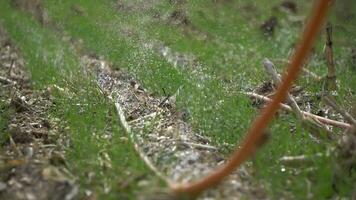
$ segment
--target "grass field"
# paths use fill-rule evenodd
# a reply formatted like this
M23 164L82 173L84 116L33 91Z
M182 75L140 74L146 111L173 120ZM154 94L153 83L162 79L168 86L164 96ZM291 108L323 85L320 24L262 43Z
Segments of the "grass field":
M53 117L64 119L62 126L70 133L71 143L68 149L67 157L70 168L78 177L83 189L88 189L97 194L99 198L134 198L134 192L142 188L137 187L137 182L127 182L128 178L136 180L148 180L154 185L161 185L155 177L152 177L143 163L136 154L131 143L127 139L119 124L114 107L100 92L97 86L89 77L79 76L80 70L79 58L72 49L51 31L42 27L25 13L21 13L9 7L8 2L1 2L2 22L12 39L21 51L27 62L28 69L31 74L34 87L41 89L52 88L55 99L55 105L52 110ZM2 112L1 125L2 130L6 119L6 112ZM120 190L120 184L126 185L124 194ZM64 88L65 92L58 91L55 87ZM90 173L94 175L93 180L89 180ZM109 131L113 136L107 135ZM108 195L106 191L111 191Z
M126 179L130 176L147 179L158 187L160 183L147 169L135 153L131 143L121 138L126 137L118 122L113 106L101 94L91 79L81 75L78 51L101 56L113 63L116 67L125 69L137 78L151 93L163 95L175 93L178 88L182 87L177 100L178 107L189 112L189 120L196 129L211 137L216 145L227 155L244 135L257 110L242 92L252 90L268 78L263 71L262 60L266 57L275 62L279 71L283 71L285 63L278 61L289 58L311 5L308 1L298 1L298 13L294 14L274 8L280 4L280 0L252 2L240 0L236 1L124 1L64 0L62 1L43 1L43 9L50 20L43 27L28 13L17 10L7 1L0 2L1 23L25 58L35 86L41 88L56 85L67 90L66 94L55 91L56 106L53 110L53 115L66 121L64 125L69 127L73 144L68 149L69 164L74 173L79 175L81 185L87 188L94 188L102 197L123 198L122 194L132 199L140 189L136 180L132 182L133 186L124 192L117 189L105 195L103 184L110 188L117 188L115 184ZM337 185L338 193L334 190L334 165L335 159L330 152L335 148L337 142L317 143L310 139L309 135L295 116L281 114L270 127L271 138L267 144L249 164L253 168L255 180L263 184L270 198L275 199L283 195L297 199L323 199L335 196L349 197L354 189L352 183L356 178L355 173ZM351 49L356 46L355 27L351 20L340 20L336 15L334 10L329 19L334 25L334 51L339 85L337 101L345 107L349 107L355 103L356 76ZM320 37L306 68L323 77L327 71L323 49L324 37ZM317 153L323 154L312 161L312 167L308 166L289 167L281 165L278 159L284 156L303 155L313 155ZM321 93L323 83L316 83L308 77L303 77L297 82L310 94ZM272 15L278 19L278 24L271 35L262 34L259 26ZM175 56L164 56L162 44L182 56L187 55L189 64L180 65ZM101 173L103 158L107 153L111 159L111 168ZM98 176L95 182L87 183L86 171L96 171ZM73 50L69 43L62 39L66 36L81 41ZM324 105L315 95L311 95L317 107ZM112 139L104 138L106 130L112 132ZM158 50L149 46L159 46ZM0 130L4 121L0 120Z

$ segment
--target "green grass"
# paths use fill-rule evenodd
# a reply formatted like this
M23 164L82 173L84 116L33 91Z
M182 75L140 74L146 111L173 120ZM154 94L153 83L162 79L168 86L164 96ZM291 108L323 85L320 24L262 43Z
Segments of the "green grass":
M241 132L246 129L250 118L252 118L252 109L247 98L236 93L232 95L225 91L221 82L212 78L200 84L200 77L190 76L187 71L180 69L176 69L164 59L155 54L152 50L144 49L141 39L134 32L131 38L123 35L121 28L126 29L126 21L130 22L130 18L123 20L119 18L109 5L103 4L98 5L95 1L85 1L85 3L78 2L74 3L65 3L57 5L57 3L46 2L51 18L57 20L57 24L74 37L83 40L86 48L114 62L116 66L127 69L137 76L140 81L148 88L156 93L161 94L163 89L170 94L174 93L180 86L184 86L178 97L178 102L181 107L186 107L192 114L192 121L197 127L205 130L209 130L208 134L216 139L217 143L221 143L225 141L230 141L233 143L242 135L238 134L233 134L230 132ZM70 8L75 5L80 7L85 11L85 15L76 15ZM227 124L224 120L231 120L228 130L222 129L221 125ZM241 122L239 125L232 124L236 119ZM242 113L229 111L243 109ZM220 105L215 104L217 101L224 102ZM229 118L222 117L229 114ZM59 9L59 5L63 5L63 7Z
M136 153L131 143L124 139L126 135L119 125L118 118L112 104L99 92L98 88L92 79L81 74L79 59L72 49L50 30L42 27L27 14L18 12L9 6L9 0L0 2L1 22L13 41L17 46L26 60L26 66L31 74L34 87L38 89L43 89L49 87L53 87L54 105L51 112L51 116L62 119L61 126L65 127L62 133L70 136L70 144L66 153L67 161L73 174L79 177L79 182L83 189L89 189L96 193L100 199L135 199L136 194L141 192L143 188L137 185L138 181L126 183L129 180L148 180L154 187L162 185L157 178L152 176L143 162ZM66 89L65 93L55 89L54 85ZM119 186L123 184L128 184L122 192ZM103 188L110 188L111 192L106 194ZM93 174L92 181L87 178ZM105 137L110 133L112 137ZM3 123L3 118L1 118L1 126Z
M68 1L63 4L46 2L51 18L73 37L83 39L86 48L113 61L116 65L127 69L133 73L152 91L158 93L164 88L172 93L179 85L183 85L183 90L178 97L178 102L181 107L186 107L192 114L191 121L196 128L203 130L219 144L226 142L234 144L239 140L246 129L255 112L247 99L239 94L239 90L248 88L261 82L265 77L260 63L264 57L275 58L287 58L301 30L303 25L290 23L287 19L287 14L280 12L275 13L281 22L274 36L267 38L260 33L259 25L272 14L270 10L277 2L271 3L267 1L254 5L260 14L255 16L241 8L248 2L241 1L234 3L216 5L209 2L195 1L186 5L183 9L187 9L188 17L191 21L191 27L173 25L166 21L155 19L151 13L158 13L162 16L178 8L165 2L160 2L150 9L145 10L140 7L143 1L129 2L133 9L116 10L112 0L100 5L94 1L89 1L72 3ZM264 182L271 196L278 197L289 183L292 194L298 198L305 198L307 185L305 182L310 174L304 173L308 169L301 167L296 170L303 174L296 176L292 173L295 169L287 169L287 172L281 172L278 158L287 155L312 154L327 151L327 147L311 141L306 132L299 125L295 134L290 133L290 124L296 123L294 117L284 116L271 127L272 139L268 146L264 148L256 158L255 165L258 177ZM202 72L211 76L207 80L201 81L199 75L194 73L190 68L180 68L176 69L152 51L142 49L142 42L160 40L173 49L180 52L195 55L202 66ZM332 194L332 159L329 155L315 160L315 170L311 185L311 192L317 198L327 198ZM353 88L354 76L349 73L351 68L337 64L340 70L339 75L341 81L340 98L346 96L349 84ZM321 38L316 49L316 53L312 58L309 68L319 74L325 74L325 68ZM310 79L303 79L299 82L312 92L320 92L320 84L310 84ZM343 61L350 55L345 52L345 48L335 45L335 57ZM77 15L69 8L75 5L83 9L85 15ZM232 84L222 84L222 77L230 79ZM208 39L202 40L198 34L208 34ZM345 35L335 34L336 41ZM305 4L302 8L309 10L310 4ZM236 10L241 11L242 15L236 14ZM243 14L252 20L247 21Z
M273 60L288 58L303 26L301 22L293 22L287 18L290 14L272 9L281 1L269 1L265 0L253 3L248 1L223 1L216 3L212 1L192 1L182 5L173 5L166 1L155 1L153 6L145 1L122 1L125 9L119 9L113 4L118 1L107 0L103 2L80 0L76 2L66 0L59 2L45 0L45 8L59 32L65 32L76 39L82 39L84 43L83 51L103 56L118 67L126 69L138 78L151 92L162 95L162 87L172 95L181 85L182 90L177 98L179 107L188 109L191 114L190 121L196 129L203 130L205 134L211 136L217 144L235 144L240 140L256 113L248 98L240 94L241 91L251 89L267 78L261 65L262 59L267 57ZM315 159L312 174L309 167L287 168L283 171L278 159L283 156L304 154L327 153L335 144L317 144L310 139L307 133L293 116L281 115L271 126L272 139L258 154L253 162L257 177L264 184L271 198L278 198L282 193L289 192L298 199L306 199L309 185L311 194L317 199L329 198L336 192L332 189L333 167L333 156L328 155ZM341 21L332 13L330 20L335 24L334 45L338 80L340 84L338 100L343 104L343 99L354 98L356 89L356 76L352 67L350 48L356 44L354 34L356 27L351 21ZM195 73L193 67L176 68L152 50L143 48L143 43L159 40L177 52L194 55L201 67L201 73ZM310 70L322 75L326 74L325 58L322 50L324 41L321 36L308 65ZM279 23L273 36L265 36L259 31L259 26L272 15L278 18ZM186 11L189 25L173 25L168 16L176 9ZM308 78L302 78L297 82L311 93L320 92L322 87ZM302 3L298 2L300 12L297 16L305 16L311 5L307 0ZM353 185L347 182L342 187L346 189L341 195L349 196ZM284 64L276 63L281 72L284 68ZM289 130L295 125L297 130L293 133ZM76 7L83 11L81 14L75 11ZM208 75L206 79L201 79L202 74ZM80 126L80 122L69 127ZM75 117L68 114L65 118Z

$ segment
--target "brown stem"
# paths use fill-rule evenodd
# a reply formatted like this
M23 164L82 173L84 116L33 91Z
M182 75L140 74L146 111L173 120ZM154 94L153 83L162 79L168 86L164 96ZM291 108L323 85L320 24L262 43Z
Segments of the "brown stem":
M332 31L332 26L330 22L328 22L326 26L326 39L325 52L327 63L328 71L327 78L326 83L327 81L327 89L330 90L335 90L337 89L336 78L336 72L334 63L333 50Z
M259 144L264 135L266 128L271 121L278 110L282 101L287 97L288 91L297 77L302 68L302 65L309 53L313 43L326 17L329 6L331 4L331 0L318 0L314 7L310 20L304 32L301 40L292 58L286 75L282 78L282 83L278 88L277 92L272 102L268 103L266 107L262 110L260 115L255 119L246 137L232 155L230 159L226 164L212 172L212 173L192 183L174 184L170 186L175 193L193 197L198 195L205 190L220 183L223 179L230 174L243 162L249 158L255 153L259 146Z

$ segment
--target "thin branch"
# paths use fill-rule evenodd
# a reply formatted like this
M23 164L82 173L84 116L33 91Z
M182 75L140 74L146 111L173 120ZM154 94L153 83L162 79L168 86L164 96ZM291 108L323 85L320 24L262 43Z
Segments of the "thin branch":
M332 108L343 116L345 120L349 122L349 123L354 125L355 127L356 125L356 121L347 111L343 109L339 106L336 103L336 102L329 97L328 96L324 96L324 99L327 104L332 107Z
M304 74L306 74L311 77L317 81L319 81L323 79L322 77L311 71L304 67L302 70ZM285 59L272 59L274 62L284 64L288 64L290 63L289 60Z
M351 125L347 123L341 122L326 118L316 115L312 114L308 112L302 111L305 117L306 116L307 116L317 120L322 123L327 125L331 125L336 127L348 129L351 128ZM247 95L247 96L255 98L268 102L272 101L273 100L265 96L260 95L255 93L249 92L248 92L243 93ZM281 103L280 106L283 109L289 112L293 112L292 108L290 106Z
M8 71L8 75L10 78L12 70L13 69L15 64L15 60L13 59L12 58L10 67Z
M10 143L11 145L14 150L19 156L23 156L22 152L20 151L12 137L12 136L9 137Z
M132 124L145 119L148 118L155 117L157 114L157 112L154 112L149 114L138 118L127 122L129 123L127 124Z
M315 137L321 138L321 134L322 132L326 133L328 139L333 139L333 135L331 131L322 123L318 120L309 117L305 117L292 95L291 96L288 92L287 99L288 103L301 121L304 127L309 130L310 133ZM280 76L277 72L272 62L266 58L265 58L263 63L267 73L272 77L274 83L278 85L281 84L281 80Z
M10 85L8 84L15 85L16 83L16 82L9 79L5 77L0 76L0 83L2 83L6 85Z
M189 142L184 141L180 141L181 143L189 146L198 148L210 150L217 151L218 149L216 147L208 145L201 144Z
M333 51L332 44L333 46L332 37L332 26L330 22L328 22L326 26L326 37L325 52L327 60L328 72L327 78L335 78L336 74L335 72L335 68L333 55Z
M328 72L327 76L326 77L327 90L335 90L337 89L336 78L336 72L334 62L333 51L332 44L333 46L332 37L332 26L330 22L328 22L326 26L326 36L325 53L327 62Z
M302 71L306 74L307 74L313 78L317 81L323 80L321 79L323 78L313 72L305 68L303 68Z
M125 115L124 117L124 112L119 103L115 102L115 106L121 123L126 131L130 137L136 151L149 168L159 177L167 183L169 184L172 182L156 168L148 157L142 152L140 147L135 142L133 134L131 131L131 127L130 126L126 120Z
M265 58L263 62L265 70L266 70L267 74L269 74L276 85L280 85L281 84L281 80L280 76L277 72L274 65L269 59ZM292 108L299 118L303 120L304 118L303 112L302 112L294 98L288 92L287 99L288 103Z
M295 166L304 165L308 165L312 164L313 160L318 157L320 157L323 155L320 153L316 153L318 154L311 155L307 155L289 156L284 156L278 160L282 163L281 164L288 166Z
M130 122L127 121L123 110L120 104L110 95L106 95L106 96L110 101L114 102L115 107L117 111L121 125L122 125L126 132L129 136L134 145L135 150L151 171L153 171L160 179L164 181L168 184L171 184L172 181L168 179L165 175L158 170L147 156L142 152L140 147L139 147L135 141L134 135L131 130L131 126L129 124L136 120L134 120ZM155 116L156 114L155 112L150 114L143 117L139 118L140 119L151 116ZM100 91L104 94L105 94L100 86L97 84L100 89L99 91Z

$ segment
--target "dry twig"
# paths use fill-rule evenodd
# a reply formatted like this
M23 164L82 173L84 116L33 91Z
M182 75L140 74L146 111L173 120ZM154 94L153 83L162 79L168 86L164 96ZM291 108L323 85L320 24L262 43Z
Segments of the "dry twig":
M274 65L269 59L265 58L263 62L265 70L266 70L267 74L268 74L271 76L273 81L276 85L280 85L281 84L281 80L280 76L277 72ZM299 118L303 120L304 118L303 113L297 104L297 103L293 97L288 92L287 99L289 105L290 103L290 105Z
M157 114L157 112L154 112L149 114L138 118L127 122L129 123L127 124L133 124L137 122L141 121L148 118L152 118L156 116Z
M289 156L284 156L278 160L282 163L281 164L288 166L292 166L307 165L312 164L312 162L316 157L320 157L323 155L320 153L313 155L307 155Z
M323 78L313 72L305 68L303 68L302 71L306 74L307 74L313 78L317 81L323 80L321 79Z
M16 82L9 79L5 77L0 76L0 83L7 85L12 84L10 85L15 85L16 83Z
M135 143L134 144L134 148L141 158L146 164L156 175L170 185L171 181L157 169L148 157L144 154L139 146ZM124 128L128 134L131 138L132 141L134 141L133 135L131 131L131 128L124 115L124 112L120 104L116 102L115 101L115 106L121 123ZM113 100L110 96L109 98L112 100Z
M216 151L217 149L218 148L209 145L205 145L196 143L186 142L181 142L184 144L194 147L204 149Z
M129 124L143 119L148 117L152 117L156 116L157 113L155 112L145 116L129 122L127 121L123 110L120 104L114 100L114 98L110 95L106 95L106 96L110 101L114 102L115 107L117 111L121 125L123 126L126 132L129 136L131 139L131 141L135 141L134 136L131 131L131 127ZM162 180L166 182L168 184L172 183L171 182L166 176L157 169L148 157L144 154L139 146L134 142L133 142L135 150L148 167ZM102 88L98 85L100 89L99 91L103 94L105 95L106 94Z
M197 148L210 150L217 151L218 149L216 147L209 145L202 144L190 142L182 141L179 142L186 145L187 145L191 147L193 147Z
M325 96L324 99L327 104L332 107L332 108L343 116L345 120L349 122L349 123L354 125L355 127L356 125L356 121L347 111L343 109L339 106L338 106L336 102L329 97L327 96Z
M8 71L8 75L10 78L11 74L11 73L15 65L15 60L13 59L12 58L10 67Z
M337 89L336 78L335 68L334 61L332 45L333 45L332 38L332 26L330 22L326 24L326 36L325 53L327 62L328 72L326 79L327 89L328 90L335 90Z
M308 112L302 111L304 116L307 116L317 120L322 123L327 125L331 125L336 127L348 129L351 128L351 125L347 123L337 121L326 118L316 115L312 114ZM247 95L250 97L255 98L268 102L272 101L273 100L265 96L260 95L255 93L249 92L248 92L243 93ZM291 107L285 104L282 104L281 102L280 107L283 109L289 112L291 112L293 111Z
M326 133L328 138L331 139L333 138L333 134L329 131L325 125L318 120L305 117L292 95L291 96L288 92L287 99L288 103L301 121L302 121L303 126L307 129L315 136L319 138L321 137L321 133L324 132ZM266 57L263 62L266 71L272 78L274 83L278 85L281 83L281 79L275 68L273 63L269 60Z
M319 81L323 79L322 77L318 75L304 67L302 70L304 74L306 74L311 77L317 81ZM289 64L290 63L289 60L285 59L273 59L271 60L277 63L285 64Z
M13 138L12 137L11 135L9 138L11 146L18 155L19 156L23 156L22 152L20 150L17 146Z

